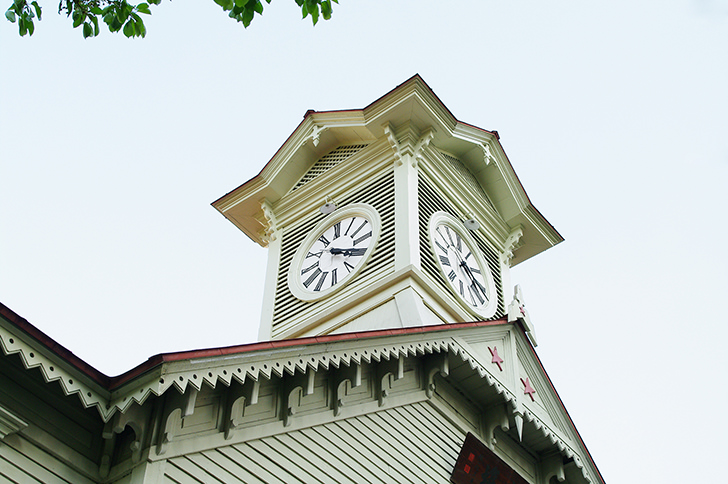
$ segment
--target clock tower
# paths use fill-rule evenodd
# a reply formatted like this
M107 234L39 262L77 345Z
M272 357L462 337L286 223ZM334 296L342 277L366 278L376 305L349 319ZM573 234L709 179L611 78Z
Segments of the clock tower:
M457 120L418 74L363 109L324 112L308 111L297 128L258 175L213 203L214 207L255 242L270 249L259 339L265 340L492 319L509 316L510 267L564 240L531 204L501 146L497 132L484 130Z

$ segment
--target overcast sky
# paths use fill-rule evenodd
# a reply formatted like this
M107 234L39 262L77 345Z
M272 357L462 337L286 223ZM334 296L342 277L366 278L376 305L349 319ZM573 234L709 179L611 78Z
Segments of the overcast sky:
M230 20L212 0L163 2L147 20L148 38L138 41L107 33L88 41L56 12L56 2L41 2L46 11L32 38L19 38L16 25L0 21L0 301L96 368L114 376L158 353L253 342L257 335L267 254L213 209L210 203L258 173L309 110L361 108L418 72L459 120L499 132L503 146L533 203L567 240L513 269L513 283L520 283L539 339L537 351L605 479L613 483L718 482L715 465L725 461L728 395L726 339L728 156L728 1L383 1L341 0L331 20L312 28L309 19L302 21L293 0L276 0L247 30Z

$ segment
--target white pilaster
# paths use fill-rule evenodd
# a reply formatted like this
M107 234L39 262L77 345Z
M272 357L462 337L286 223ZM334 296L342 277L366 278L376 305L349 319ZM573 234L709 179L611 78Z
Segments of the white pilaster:
M418 208L418 169L416 165L416 159L410 153L402 154L400 159L395 162L395 235L396 239L395 264L395 271L411 266L421 270L421 260L419 247Z
M282 229L277 229L273 234L268 245L268 260L266 272L263 301L263 305L261 313L261 318L258 335L258 341L269 341L271 338L272 325L275 299L282 245Z

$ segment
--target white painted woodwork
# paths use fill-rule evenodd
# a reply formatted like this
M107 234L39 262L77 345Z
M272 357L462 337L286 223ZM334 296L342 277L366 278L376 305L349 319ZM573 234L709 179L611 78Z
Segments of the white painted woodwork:
M536 339L519 290L509 307L510 267L563 240L532 205L494 133L459 123L417 75L363 110L310 113L258 176L212 204L255 242L270 248L259 337L265 340L334 334L331 338L199 353L172 357L109 390L10 322L0 317L0 482L24 482L129 484L174 483L391 483L447 483L467 432L472 432L531 484L603 482L532 347ZM325 201L343 207L361 202L373 206L381 219L381 235L361 272L339 290L308 301L294 297L287 284L289 266L303 240L326 216L318 210ZM481 319L454 296L434 257L427 229L433 215L440 212L461 221L474 218L480 226L469 233L493 275L497 306L489 322L351 337L341 333L437 325ZM525 393L526 380L536 393Z

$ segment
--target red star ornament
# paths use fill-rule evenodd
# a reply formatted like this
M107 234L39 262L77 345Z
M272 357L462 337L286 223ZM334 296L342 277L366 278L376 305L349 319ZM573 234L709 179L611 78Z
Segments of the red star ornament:
M490 362L497 364L498 367L500 371L503 371L501 364L505 361L498 355L497 349L498 348L494 346L492 349L489 346L488 348L492 356L492 361Z
M537 392L536 391L531 385L529 381L529 380L528 376L525 380L521 377L521 381L524 385L524 394L528 394L532 401L535 401L533 394Z

